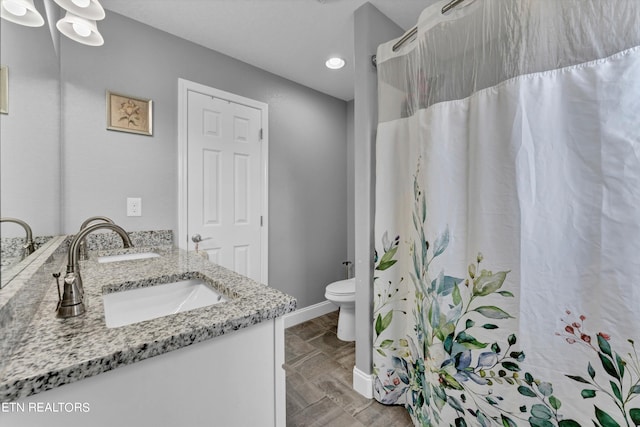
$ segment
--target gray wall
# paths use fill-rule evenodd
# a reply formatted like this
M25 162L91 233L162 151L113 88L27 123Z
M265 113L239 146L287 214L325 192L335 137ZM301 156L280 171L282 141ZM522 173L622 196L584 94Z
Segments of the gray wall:
M155 229L177 229L177 78L182 78L267 103L269 107L269 198L269 285L297 297L299 308L323 301L325 285L344 276L341 263L347 256L345 237L347 233L347 103L315 91L184 40L110 12L98 26L105 39L105 46L98 48L89 48L61 38L61 78L62 82L64 177L63 233L74 233L85 218L92 215L107 215L129 231ZM150 137L105 130L105 90L154 99L154 136ZM126 197L142 197L142 217L126 217Z
M373 258L374 246L373 233L375 201L375 132L377 125L377 77L375 68L371 65L371 56L376 53L378 45L402 35L404 31L370 3L366 3L355 11L355 35L354 40L355 62L355 100L354 127L355 139L354 143L355 163L355 230L356 314L356 368L365 373L370 373L372 366L372 350Z
M0 19L0 63L9 68L9 115L0 114L0 216L16 217L26 221L31 227L35 236L60 234L59 200L60 196L59 139L60 128L59 123L59 65L47 27L29 28ZM2 237L24 236L24 230L16 224L3 224L1 230Z

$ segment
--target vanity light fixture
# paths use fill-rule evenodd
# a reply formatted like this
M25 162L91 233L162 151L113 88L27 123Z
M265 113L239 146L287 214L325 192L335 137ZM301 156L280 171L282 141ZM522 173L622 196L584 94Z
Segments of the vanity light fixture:
M104 40L101 34L99 32L95 20L91 20L74 14L70 12L67 12L64 18L59 20L56 25L57 29L63 34L73 40L80 43L91 46L100 46L104 44Z
M44 24L44 20L41 14L37 10L34 5L33 0L1 0L0 13L1 18L14 23L31 27L39 27Z
M77 42L91 46L100 46L104 44L104 40L97 28L96 20L105 19L105 11L98 0L52 0L67 12L65 16L57 22L56 27L62 34ZM0 10L2 18L21 25L35 27L42 26L45 22L42 16L35 7L33 0L0 0Z
M345 65L345 60L339 57L330 57L325 63L326 67L330 69L335 70L343 68Z
M80 43L91 46L100 46L104 44L104 40L97 28L96 20L102 20L105 16L105 12L98 0L54 0L59 6L66 10L65 17L61 19L57 22L56 26L61 33L73 40Z
M98 0L54 0L60 7L73 14L80 17L95 21L105 19L105 12Z

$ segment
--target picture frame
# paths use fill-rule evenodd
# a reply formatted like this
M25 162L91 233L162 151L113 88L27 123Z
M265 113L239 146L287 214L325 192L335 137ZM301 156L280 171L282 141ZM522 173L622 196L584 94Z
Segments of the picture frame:
M0 64L0 114L8 114L8 67Z
M110 91L106 91L107 130L153 136L153 101L149 99L140 98Z

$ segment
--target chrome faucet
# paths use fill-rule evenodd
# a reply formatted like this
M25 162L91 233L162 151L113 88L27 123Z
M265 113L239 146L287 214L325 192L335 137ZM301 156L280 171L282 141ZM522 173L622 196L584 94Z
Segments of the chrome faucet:
M121 238L125 248L134 247L126 231L117 225L110 223L99 223L85 228L76 235L70 245L68 252L67 268L64 280L64 294L59 299L57 310L57 318L65 318L77 316L83 314L86 310L83 300L84 292L78 263L79 249L80 242L89 234L100 229L108 229L116 232ZM58 287L59 295L60 291Z
M80 231L87 227L90 223L98 221L114 224L114 221L107 217L103 216L95 216L87 218L81 225ZM81 261L88 260L88 254L87 247L85 239L82 239L79 244L79 255L78 259Z
M25 229L26 235L26 240L23 246L23 250L22 259L24 259L29 255L33 253L37 249L33 240L32 230L28 224L20 219L8 217L0 218L0 222L10 222L15 223L21 225Z

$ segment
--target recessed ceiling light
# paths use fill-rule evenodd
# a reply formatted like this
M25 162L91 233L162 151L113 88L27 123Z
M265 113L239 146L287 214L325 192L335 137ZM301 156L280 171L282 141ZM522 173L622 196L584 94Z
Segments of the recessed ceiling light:
M345 66L345 62L342 58L336 57L332 57L327 60L325 64L327 68L332 69L339 69Z

